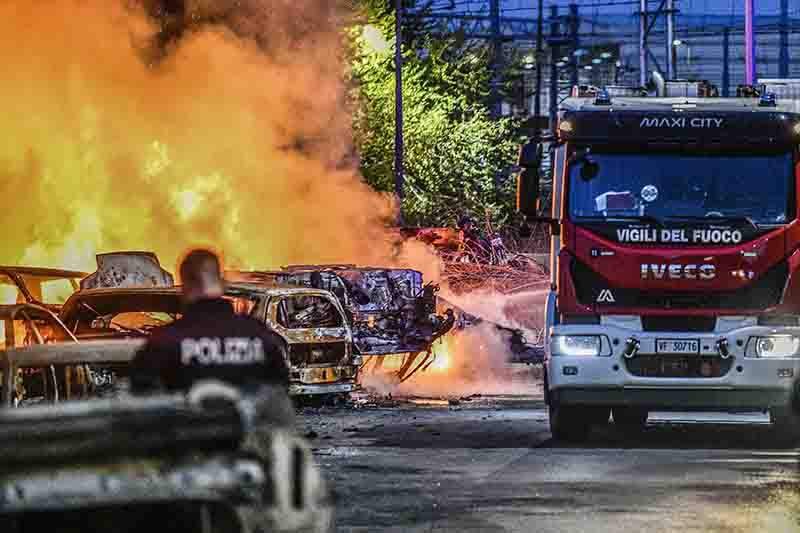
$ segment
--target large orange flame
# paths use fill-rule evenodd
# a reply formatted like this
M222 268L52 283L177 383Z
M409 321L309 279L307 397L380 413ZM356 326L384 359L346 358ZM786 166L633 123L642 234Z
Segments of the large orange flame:
M227 2L228 7L247 4L238 37L228 27L209 25L196 28L168 46L166 57L154 65L143 59L143 42L150 42L155 29L145 16L132 10L124 0L10 0L0 3L0 60L5 76L0 88L0 178L2 186L0 217L5 233L0 262L92 269L96 252L124 249L154 250L169 269L186 248L197 243L222 249L230 266L267 268L289 263L328 262L389 263L398 258L393 235L387 228L394 218L394 202L363 184L353 164L340 29L331 13L334 0ZM294 39L303 44L284 48L286 33L303 30L303 24L288 24L280 10L302 10L305 24L315 23L313 38ZM211 2L192 2L196 10Z

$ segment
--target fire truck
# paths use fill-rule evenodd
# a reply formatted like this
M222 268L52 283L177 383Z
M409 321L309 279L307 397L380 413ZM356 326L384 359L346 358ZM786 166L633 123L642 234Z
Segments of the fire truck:
M658 97L642 96L642 92L595 90L567 99L560 110L552 156L552 190L548 216L540 216L537 161L529 144L520 151L517 207L527 217L551 227L551 289L546 303L545 386L551 431L556 440L585 440L592 426L610 422L632 433L644 428L651 411L757 411L769 413L775 435L794 440L800 433L800 314L800 228L797 189L800 178L800 116L793 100L783 100L764 90L739 91L756 97L719 98L707 84L661 82Z

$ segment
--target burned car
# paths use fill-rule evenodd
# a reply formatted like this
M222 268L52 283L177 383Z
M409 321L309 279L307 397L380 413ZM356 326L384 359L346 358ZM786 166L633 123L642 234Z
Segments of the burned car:
M327 291L290 287L283 288L233 282L226 289L225 297L231 301L237 313L249 315L264 323L281 337L290 373L290 393L297 395L347 393L357 388L356 380L360 359L352 353L352 336L343 310L337 299ZM170 323L181 316L180 287L167 287L134 287L87 289L76 292L65 304L61 312L61 318L69 330L80 340L144 338L153 328Z
M173 287L136 287L104 288L80 290L71 296L61 309L60 318L69 330L80 340L111 339L120 339L136 337L146 337L153 328L171 323L181 316L180 288Z
M357 267L353 265L313 265L309 266L290 266L278 271L227 272L226 277L233 280L242 280L264 284L288 285L326 290L336 295L346 312L353 332L353 342L358 353L364 356L425 352L429 350L433 342L451 329L454 322L453 312L448 309L441 315L437 314L437 286L433 284L424 284L422 275L419 271L407 269Z
M0 266L0 304L11 304L28 303L40 305L52 310L57 310L69 296L79 288L79 281L87 275L83 272L68 270L20 266Z
M0 406L5 407L14 407L117 395L129 389L128 370L137 349L142 345L144 341L97 341L37 344L0 352Z
M4 346L0 354L0 383L6 383L1 391L3 395L19 399L23 396L39 397L48 396L58 396L61 392L57 384L75 376L76 381L82 379L76 375L79 371L71 367L57 370L49 366L18 368L10 370L6 364L10 350L20 347L63 342L74 343L76 339L54 313L49 309L38 304L23 303L12 305L0 305L0 340Z
M261 531L331 531L333 511L330 499L307 443L293 432L293 411L284 392L266 388L249 397L218 382L199 383L186 394L69 402L56 405L0 410L0 530L10 532L33 531L64 532L131 532L138 531L255 533ZM13 354L15 360L26 360L27 355ZM60 345L45 347L57 351Z

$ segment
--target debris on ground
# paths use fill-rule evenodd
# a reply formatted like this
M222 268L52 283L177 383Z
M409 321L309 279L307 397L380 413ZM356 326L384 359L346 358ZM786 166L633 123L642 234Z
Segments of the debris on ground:
M478 291L485 292L489 291L504 294L510 294L539 289L549 285L550 278L543 268L532 260L527 260L516 264L496 265L481 263L445 262L444 270L442 279L453 293L459 295Z

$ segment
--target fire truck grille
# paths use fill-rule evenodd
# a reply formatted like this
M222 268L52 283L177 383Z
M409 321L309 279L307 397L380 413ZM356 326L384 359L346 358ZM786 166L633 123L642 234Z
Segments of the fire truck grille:
M660 331L669 332L713 332L716 325L716 317L712 316L668 316L641 316L643 330L649 332L656 332Z
M641 377L670 378L717 378L726 375L732 367L732 358L724 359L717 357L708 357L669 355L644 354L625 360L626 368L631 374Z
M638 288L615 288L587 265L574 259L570 268L578 300L582 305L595 306L602 291L612 288L614 303L604 302L602 308L629 307L664 309L761 309L772 307L780 303L783 291L788 275L788 265L785 261L777 264L748 286L735 291L644 291Z

